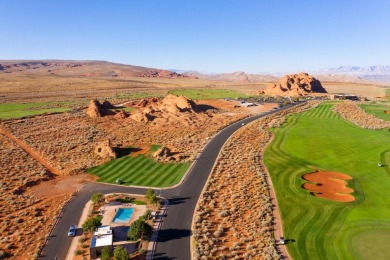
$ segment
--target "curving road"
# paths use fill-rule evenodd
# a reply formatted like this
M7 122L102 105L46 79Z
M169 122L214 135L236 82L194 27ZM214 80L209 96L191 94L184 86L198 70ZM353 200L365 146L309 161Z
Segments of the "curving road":
M275 113L293 106L292 104L279 109L277 109L248 118L239 121L225 128L216 135L210 141L205 147L185 179L182 184L174 188L165 188L163 196L169 200L169 206L165 218L158 235L158 239L154 255L154 259L166 260L175 259L185 260L191 259L190 252L190 242L192 218L199 197L221 149L223 145L230 136L242 126L242 123L248 123L267 115ZM70 225L77 224L81 216L84 207L93 193L97 192L106 193L120 192L145 195L146 189L142 188L109 185L98 183L88 183L78 192L76 197L66 206L60 219L42 252L41 259L65 259L69 247L71 243L71 238L67 236L67 232Z

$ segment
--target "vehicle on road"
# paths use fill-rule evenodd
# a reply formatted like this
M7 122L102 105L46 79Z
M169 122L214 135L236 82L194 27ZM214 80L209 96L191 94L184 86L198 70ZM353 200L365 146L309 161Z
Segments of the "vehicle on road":
M285 240L284 237L280 237L280 244L284 245L285 244Z
M246 123L242 123L242 126L246 125L244 124Z
M71 225L68 232L68 236L70 236L74 237L76 234L77 226L76 225L72 225L72 227Z

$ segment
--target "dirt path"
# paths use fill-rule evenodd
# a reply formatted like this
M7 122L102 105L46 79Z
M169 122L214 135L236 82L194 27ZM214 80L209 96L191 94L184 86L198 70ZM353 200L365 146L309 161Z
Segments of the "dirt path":
M273 210L274 222L275 222L274 227L274 235L277 249L285 258L283 259L292 259L285 245L280 244L279 242L279 238L283 236L284 237L283 233L283 229L282 220L281 216L277 199L271 178L267 168L265 165L263 160L259 160L262 165L266 173L266 177L269 188L270 194L270 198L271 196L274 206ZM274 138L274 137L273 133L269 141L266 146L267 147L271 144ZM261 158L264 158L264 155L266 148L264 148L261 153Z
M3 127L0 127L0 134L1 134L15 142L18 145L27 153L42 165L53 174L60 175L61 175L61 172L57 169L53 167L42 158L37 152L32 149L25 143L16 137Z

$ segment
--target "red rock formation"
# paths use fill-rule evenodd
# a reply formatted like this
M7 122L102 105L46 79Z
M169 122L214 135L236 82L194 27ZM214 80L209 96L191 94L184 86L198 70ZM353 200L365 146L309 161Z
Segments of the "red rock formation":
M123 110L121 110L115 114L114 118L117 119L124 119L128 117L129 116L128 113L127 113Z
M197 106L195 102L183 96L177 96L170 94L161 100L160 98L143 99L135 105L141 108L138 112L134 113L129 117L138 122L147 122L151 121L156 118L163 118L168 119L173 118L178 118L185 113L193 114L197 112Z
M104 111L102 110L100 102L96 99L90 101L88 108L86 112L87 115L93 118L102 117L104 115Z
M295 74L287 75L280 79L279 83L273 84L269 84L263 93L270 95L276 95L297 96L301 96L306 95L312 93L327 93L325 89L322 86L319 80L318 80L306 73Z
M99 144L95 149L95 153L99 155L100 157L105 158L110 158L112 159L117 158L117 155L115 151L111 146L111 144L109 140L108 140Z

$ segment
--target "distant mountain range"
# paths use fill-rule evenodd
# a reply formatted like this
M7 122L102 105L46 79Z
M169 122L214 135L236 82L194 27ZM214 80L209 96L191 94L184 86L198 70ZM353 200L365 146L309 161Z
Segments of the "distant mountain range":
M378 65L373 66L362 67L352 66L343 66L313 71L309 71L309 73L315 76L322 81L329 82L365 83L370 84L370 83L383 84L390 84L390 66ZM290 73L274 73L265 74L261 73L257 74L248 74L241 71L229 73L214 73L194 71L188 70L189 71L181 70L170 70L185 75L195 77L202 79L238 82L254 82L252 83L261 82L277 82L279 78L286 74L292 74Z
M311 72L315 75L317 75L320 77L330 77L337 78L337 76L347 76L350 78L355 78L363 80L376 81L374 82L389 84L390 82L390 66L386 65L377 65L373 66L367 66L363 67L353 66L343 66L331 68Z
M0 73L18 76L19 75L36 75L45 76L49 75L60 76L86 77L99 78L110 78L125 79L131 77L165 78L190 78L190 76L183 75L178 73L166 70L129 65L108 62L106 61L95 61L51 60L0 60Z
M223 81L238 82L274 82L278 80L278 79L279 78L274 75L268 74L248 74L244 72L241 71L229 73L208 73L193 71L184 71L180 74L192 77L196 77L200 79L215 80Z
M77 61L55 60L0 60L0 74L21 75L38 75L42 76L47 75L108 78L125 79L131 77L170 78L186 78L224 81L248 83L262 83L277 82L280 77L284 75L280 73L273 74L269 73L250 74L241 71L229 73L212 73L187 70L166 70L114 63L103 61ZM373 84L390 84L390 66L379 65L362 67L354 66L343 66L307 72L324 82L344 82Z
M354 66L343 66L321 70L319 71L336 74L344 74L359 75L364 74L369 75L367 74L376 75L390 75L390 66L382 65L377 65L373 66L360 67Z

